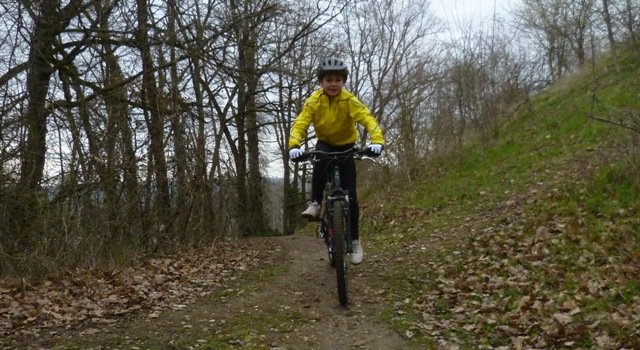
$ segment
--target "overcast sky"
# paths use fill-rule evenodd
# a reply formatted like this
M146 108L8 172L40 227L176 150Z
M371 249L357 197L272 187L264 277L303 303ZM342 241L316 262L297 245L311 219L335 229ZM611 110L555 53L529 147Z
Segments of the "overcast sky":
M438 35L446 40L464 33L468 33L468 30L474 31L474 28L480 29L481 27L486 29L493 24L494 8L497 20L508 20L510 11L522 0L430 0L430 9L435 16L444 21L447 28Z
M519 0L431 0L431 7L437 16L450 23L454 23L460 21L467 22L471 19L474 23L491 18L495 7L496 13L500 16L504 17L510 7L519 2Z

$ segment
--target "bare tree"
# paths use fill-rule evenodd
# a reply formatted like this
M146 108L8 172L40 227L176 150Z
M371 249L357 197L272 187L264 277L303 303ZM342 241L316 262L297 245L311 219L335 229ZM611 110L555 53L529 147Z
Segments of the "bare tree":
M155 72L155 66L151 52L151 43L148 35L150 31L149 22L149 12L147 0L136 0L137 10L137 26L135 37L135 43L140 54L143 72L142 77L141 100L150 137L149 168L149 178L154 178L154 192L156 193L154 203L155 214L163 226L169 223L171 205L165 151L164 123L160 108L160 97Z
M638 14L639 5L632 0L626 0L625 5L625 9L623 13L626 14L624 23L625 22L627 30L634 43L637 39L636 27L639 21Z
M238 215L241 234L254 234L266 231L267 227L264 209L264 189L260 172L259 161L259 129L257 121L257 110L256 91L258 87L259 74L258 69L258 37L260 29L265 21L269 20L276 8L274 3L268 0L260 1L231 0L229 4L232 12L235 38L238 46L237 59L238 109L235 117L238 136L238 144L239 156L236 160L238 200ZM249 216L253 220L241 220L241 218ZM249 190L248 185L252 185Z
M587 33L593 23L596 5L595 0L584 0L567 2L558 0L524 0L519 8L513 13L521 21L524 29L546 53L547 66L551 80L556 80L572 67L585 65L588 51L587 47L590 43Z
M607 32L607 36L609 43L610 48L615 51L616 45L613 27L613 22L610 10L610 0L602 0L602 13L603 19L605 23Z
M283 202L281 217L283 234L292 234L298 222L297 213L304 201L305 191L305 177L300 178L297 163L291 168L288 157L288 141L293 120L301 109L305 98L318 86L313 69L314 53L317 47L321 47L324 42L314 35L304 35L295 44L293 51L290 47L290 42L286 41L276 42L274 46L274 55L279 58L274 61L271 74L265 76L265 86L271 86L267 90L275 90L273 97L265 94L273 120L272 127L283 172L282 204ZM283 37L293 32L310 34L320 29L318 17L322 16L324 12L314 12L310 9L300 9L300 11L292 11L286 14L274 33L274 37Z
M28 134L22 156L21 183L25 188L33 190L38 188L43 176L45 161L47 129L47 117L49 113L46 108L46 100L51 76L55 69L52 64L55 60L55 43L58 35L69 23L78 12L82 4L80 0L71 1L64 8L60 9L60 2L56 0L45 0L37 4L25 3L25 7L31 12L34 19L34 29L31 41L28 63L29 71L27 77L28 109L26 113L27 130Z
M595 0L580 0L567 3L566 15L567 21L563 31L568 38L578 62L579 67L585 64L587 57L587 51L586 47L590 41L587 33L593 20L595 3Z
M178 58L178 32L179 11L175 0L166 0L167 16L167 29L169 57L169 77L170 81L167 88L169 92L168 115L171 126L171 135L173 146L173 157L175 185L173 186L174 190L174 202L176 203L177 217L175 227L175 231L182 235L187 231L187 225L190 214L189 205L183 205L192 202L188 199L188 159L184 121L185 114L183 108L182 98L180 89L181 81L178 69L179 65ZM204 171L200 166L198 172L195 176L201 178ZM158 58L163 59L162 54ZM163 65L164 61L159 63ZM160 84L161 87L165 84Z
M110 42L110 29L109 14L114 10L116 1L106 6L101 2L94 3L99 25L99 33L102 44L104 67L104 100L107 116L107 125L105 129L105 150L109 172L107 176L109 185L108 196L116 196L120 184L115 182L117 178L122 178L122 188L124 192L124 199L118 196L117 200L107 200L114 206L113 211L109 216L117 223L110 224L113 230L131 230L135 227L140 230L140 212L138 204L139 187L138 180L138 166L136 160L136 153L133 141L133 133L130 126L130 112L128 100L126 79L116 54L114 46Z
M525 33L531 37L536 45L544 52L544 57L547 64L547 70L550 81L554 81L560 78L569 68L569 62L568 53L569 44L567 39L562 33L562 1L556 0L524 0L521 7L515 11L515 15L522 23L522 27Z
M372 112L378 119L385 133L388 145L387 149L393 152L395 140L403 140L398 146L399 158L411 163L416 147L416 140L403 134L417 125L419 119L427 116L414 116L413 106L417 106L429 96L429 89L435 74L425 67L435 67L436 59L432 54L430 38L441 29L438 21L427 12L428 6L424 1L416 0L400 1L380 0L364 3L356 3L345 15L344 28L348 53L353 65L349 86L370 108ZM361 143L365 140L367 135L362 134Z
M310 16L303 15L304 21L296 20L293 25L287 25L280 19L289 11L299 13L295 6L304 6L304 3L277 3L270 1L248 1L232 2L235 6L231 6L233 35L232 39L237 46L237 56L233 67L227 67L236 85L238 96L237 110L234 116L234 127L237 138L234 156L236 166L238 205L238 221L241 225L240 232L247 234L260 234L270 230L265 214L265 198L262 175L260 137L263 126L269 123L268 116L271 112L268 101L274 87L264 83L265 77L277 67L282 57L296 48L297 42L314 31L318 25L310 21L328 21L343 8L340 1L331 1L320 7L316 6ZM282 36L274 36L273 31L284 26L291 29L287 32L280 32ZM251 222L239 219L252 216ZM228 138L229 144L234 141Z
M193 178L191 187L192 191L194 211L188 215L195 215L194 233L202 235L217 228L213 207L212 188L207 170L207 163L208 159L206 150L207 144L206 126L207 122L207 114L205 110L205 95L206 83L203 79L206 75L203 66L204 55L197 54L190 57L190 71L195 101L195 111L191 113L195 142L192 153L194 155L191 166L194 170ZM209 41L216 37L215 33L211 39L207 39L204 20L215 5L209 6L206 11L202 11L200 5L196 3L195 8L198 19L190 35L193 39L193 44L189 44L190 50L195 53L203 51ZM219 154L221 135L218 135L212 151L215 155L211 165L212 169L211 173L214 174L219 165L217 154ZM215 126L215 122L210 123Z

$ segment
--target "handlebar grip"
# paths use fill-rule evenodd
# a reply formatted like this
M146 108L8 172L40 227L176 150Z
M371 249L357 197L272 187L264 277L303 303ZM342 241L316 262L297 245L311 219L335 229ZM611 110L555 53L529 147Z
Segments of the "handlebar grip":
M292 162L297 163L305 161L309 159L314 154L311 152L303 152L302 155L294 159L291 159Z
M380 153L376 153L372 151L368 148L362 149L364 150L359 151L359 154L363 155L368 157L375 158L379 157L381 155Z

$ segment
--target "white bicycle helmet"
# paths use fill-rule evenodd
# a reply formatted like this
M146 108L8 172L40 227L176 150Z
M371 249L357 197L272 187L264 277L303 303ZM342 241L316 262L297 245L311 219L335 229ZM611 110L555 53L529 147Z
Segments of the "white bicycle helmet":
M338 58L334 57L329 57L321 60L317 68L317 74L318 80L322 80L325 75L329 73L340 73L343 77L344 81L346 82L349 73L344 61Z

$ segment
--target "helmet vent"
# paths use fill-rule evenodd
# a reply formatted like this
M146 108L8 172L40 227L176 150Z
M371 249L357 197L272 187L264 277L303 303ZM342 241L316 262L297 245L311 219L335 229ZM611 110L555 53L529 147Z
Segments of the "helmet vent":
M341 73L346 81L348 74L348 70L346 66L344 61L335 57L331 57L327 58L323 58L317 68L317 75L320 80L326 73L331 72L337 72Z

